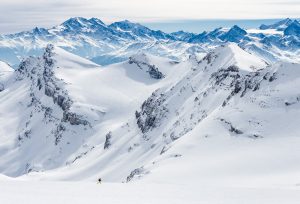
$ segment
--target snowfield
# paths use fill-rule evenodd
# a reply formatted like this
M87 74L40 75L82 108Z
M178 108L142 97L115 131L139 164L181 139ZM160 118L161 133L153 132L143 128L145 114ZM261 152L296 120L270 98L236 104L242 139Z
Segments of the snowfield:
M300 68L297 44L298 36L291 36L298 25L296 21L286 20L270 26L262 25L260 29L246 31L236 26L229 29L220 28L210 32L197 35L181 32L170 34L154 31L128 21L114 23L108 26L97 19L74 18L57 27L50 29L36 29L32 32L4 36L0 41L0 55L1 44L12 38L17 45L24 36L38 35L42 45L47 41L44 35L54 35L66 43L75 42L73 37L80 29L82 38L91 43L100 30L110 36L97 43L103 43L110 39L116 40L110 54L120 51L121 62L103 66L77 55L82 55L80 46L70 52L69 47L48 44L41 55L24 59L15 70L9 64L0 61L0 203L8 204L23 203L195 203L253 204L300 203L300 130L299 126L300 104ZM98 178L102 178L102 184L97 184ZM62 33L69 37L60 38ZM282 48L282 43L289 48ZM190 51L183 51L182 46ZM208 49L201 50L202 46Z
M226 204L251 204L255 203L260 204L280 204L284 203L295 204L299 203L300 195L299 188L263 188L265 187L251 188L243 187L239 188L235 187L219 187L196 185L198 186L184 185L156 184L131 184L109 183L98 184L86 182L49 182L41 181L37 182L31 181L1 181L0 190L1 194L0 199L0 203L11 204L25 203L36 204L42 203L47 204L57 203L56 204L70 203L74 204L91 203L118 204L139 204L137 203L152 204L169 203L180 204L184 203L195 204L219 203Z

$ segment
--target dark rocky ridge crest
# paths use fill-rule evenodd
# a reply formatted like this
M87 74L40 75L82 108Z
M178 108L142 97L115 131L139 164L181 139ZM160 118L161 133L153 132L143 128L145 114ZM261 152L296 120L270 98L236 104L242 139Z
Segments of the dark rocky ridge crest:
M128 63L131 64L135 64L142 70L144 70L149 73L150 77L154 79L160 79L165 78L165 76L160 70L159 72L159 68L154 65L150 64L147 62L140 60L139 60L134 57L130 57ZM143 57L145 57L147 56L143 54Z
M64 88L65 82L61 79L56 78L55 73L55 69L57 68L55 58L56 53L55 52L54 46L50 44L46 48L44 53L42 57L30 57L26 60L22 61L19 67L16 71L16 80L28 80L30 84L30 92L31 102L29 106L33 108L33 112L31 113L30 118L31 118L36 110L39 112L44 112L44 119L46 123L50 123L54 124L55 128L53 132L55 139L55 144L58 144L67 128L66 127L68 122L71 125L80 125L87 126L87 125L91 127L90 122L86 120L84 116L72 111L71 108L73 101L69 95L68 91ZM50 97L54 103L52 105L44 102L43 101L44 96ZM62 110L62 115L58 115L54 113L55 106L57 106ZM25 131L26 133L30 133L30 129ZM27 138L29 134L25 134ZM21 135L19 138L23 138ZM28 125L30 122L29 118Z

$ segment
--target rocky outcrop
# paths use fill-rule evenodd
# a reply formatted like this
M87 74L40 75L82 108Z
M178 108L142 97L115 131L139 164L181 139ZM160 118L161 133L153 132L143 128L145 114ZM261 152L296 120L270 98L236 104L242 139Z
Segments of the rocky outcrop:
M163 73L159 71L159 69L154 65L152 65L147 62L145 62L141 60L139 60L133 57L131 57L130 56L128 64L129 63L130 64L136 64L140 69L144 70L149 73L150 77L154 79L161 79L165 77ZM144 54L143 57L146 57Z
M165 100L164 94L160 94L158 90L152 93L152 94L147 100L143 102L142 106L140 111L136 111L135 115L137 122L138 127L139 127L143 134L154 128L158 126L161 120L167 112L167 108L162 104Z
M39 112L43 112L44 117L43 121L47 124L47 123L51 123L55 127L52 133L55 138L55 144L57 145L60 141L64 133L67 129L65 124L76 125L91 126L84 116L72 111L71 108L73 101L65 88L65 83L62 79L58 79L55 75L56 64L55 57L54 59L55 54L53 45L48 45L42 57L36 57L38 58L31 57L25 60L21 63L19 67L16 71L16 80L22 80L26 79L29 80L30 86L30 93L31 101L28 107L32 107L31 115ZM46 96L52 98L53 104L49 104L49 103L42 100L43 96ZM54 113L55 105L61 110L62 114ZM20 138L26 138L26 136L21 135ZM30 117L27 122L30 123ZM29 128L25 128L24 131L25 131Z
M63 81L60 80L55 77L54 73L55 65L55 61L52 57L56 54L53 52L54 48L53 45L48 45L43 56L44 62L44 67L43 78L45 86L45 95L46 95L53 98L53 102L59 106L63 111L63 115L62 122L68 122L72 125L87 125L90 123L86 120L82 118L84 118L83 116L76 113L71 112L70 109L73 102L69 95L67 91L63 89ZM37 85L40 88L42 85L40 81Z
M112 136L112 132L110 132L106 134L105 138L104 149L108 149L112 144L111 143Z
M138 179L147 174L149 174L149 171L145 170L144 167L140 167L140 168L135 169L131 172L129 176L127 176L126 181L127 183L135 179Z

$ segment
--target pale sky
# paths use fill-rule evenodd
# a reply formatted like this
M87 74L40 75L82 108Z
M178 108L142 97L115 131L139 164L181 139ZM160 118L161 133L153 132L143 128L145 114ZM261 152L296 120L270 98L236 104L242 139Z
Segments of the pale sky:
M277 19L289 17L292 18L300 18L300 0L0 0L0 33L6 33L30 29L36 26L41 27L51 27L58 24L71 17L79 16L88 18L91 17L96 17L101 19L107 23L114 21L127 19L135 22L146 23L156 23L170 21L175 21L213 19Z

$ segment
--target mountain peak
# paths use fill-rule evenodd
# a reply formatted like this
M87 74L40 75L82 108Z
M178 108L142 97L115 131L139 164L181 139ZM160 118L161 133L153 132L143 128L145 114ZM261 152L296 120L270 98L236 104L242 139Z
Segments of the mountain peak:
M74 23L78 24L77 23L79 24L83 22L84 21L88 21L88 20L82 17L72 17L62 23L63 24L76 24Z
M172 34L170 35L172 36L176 39L178 40L185 41L190 39L195 36L197 35L195 34L190 32L186 32L182 30L179 31L170 33Z
M93 24L96 24L105 25L104 22L97 18L90 18L88 21Z
M72 18L71 18L62 23L61 26L63 26L64 30L69 31L78 31L80 30L84 32L86 31L91 32L89 31L94 31L100 29L105 26L106 28L106 26L100 19L96 18L92 18L88 19L81 17L74 17Z
M119 32L123 32L127 34L129 34L130 33L133 37L134 39L141 38L147 38L147 39L151 38L158 39L174 39L174 37L159 30L157 31L149 29L149 28L138 23L134 23L127 20L122 21L116 22L115 22L109 25L108 27L115 30Z
M235 42L239 42L247 33L247 32L238 26L236 25L234 25L228 32L221 36L219 37L224 41Z
M236 25L235 25L227 32L231 32L235 31L240 33L247 34L247 32L238 26Z
M271 29L275 29L281 31L282 31L286 28L291 24L293 23L293 20L289 18L285 18L287 19L284 19L273 24L269 25L262 24L262 25L258 28L262 30Z
M284 30L284 34L287 35L293 35L300 36L300 23L296 20L295 20Z
M130 22L132 21L126 20L121 21L115 22L109 25L109 27L122 29L123 30L127 31L131 29L142 28L146 28L146 27L141 25L141 24Z
M40 28L36 27L32 30L33 34L39 35L48 34L48 30L44 28Z
M89 20L86 19L82 17L73 17L69 19L62 23L61 25L67 28L67 29L74 30L84 27L85 27L89 24L90 24Z
M240 47L235 43L227 43L226 45L222 46L221 46L214 51L215 55L219 58L228 61L225 63L230 63L225 65L228 66L234 65L238 67L240 69L246 71L253 71L264 68L267 66L266 62L260 58L247 52Z

